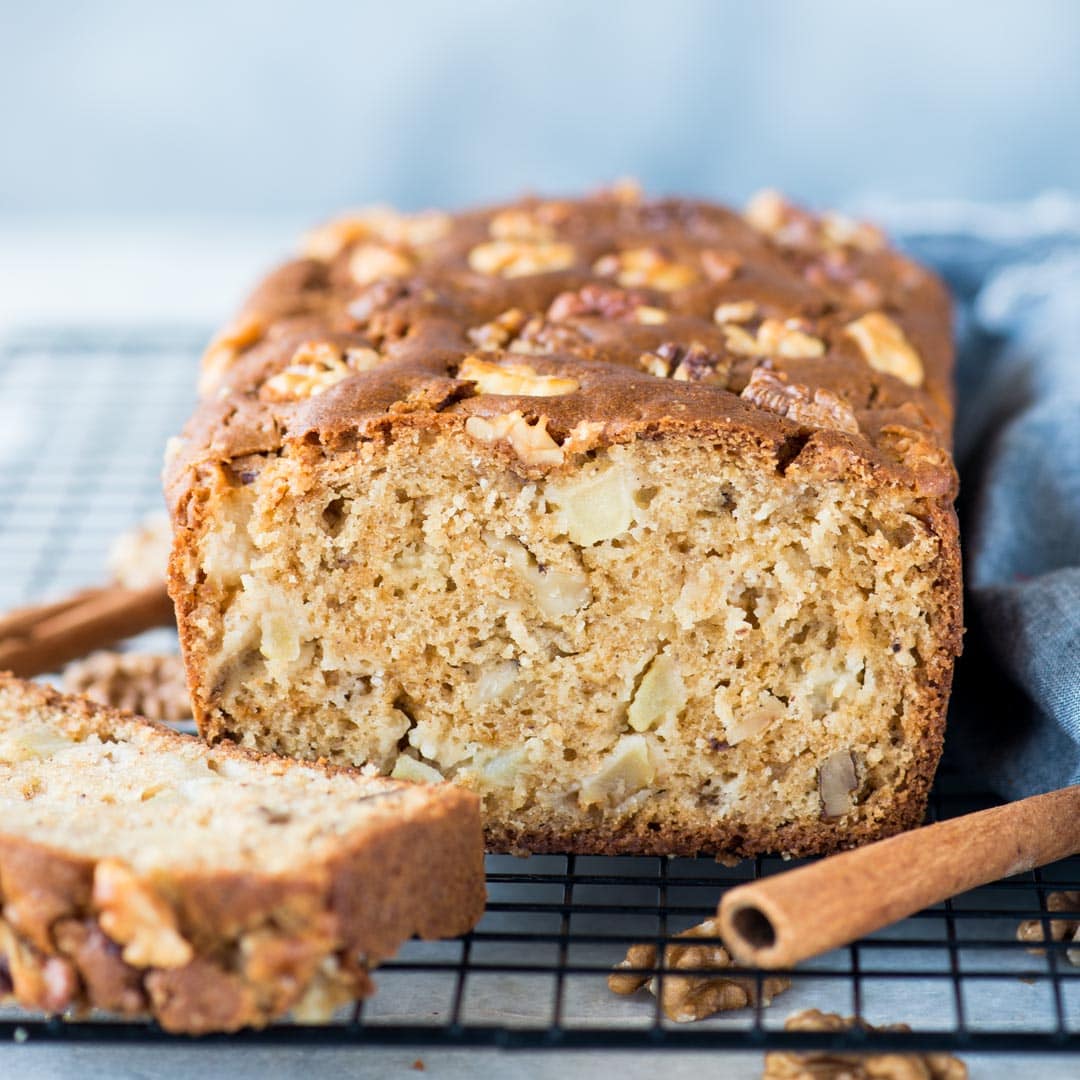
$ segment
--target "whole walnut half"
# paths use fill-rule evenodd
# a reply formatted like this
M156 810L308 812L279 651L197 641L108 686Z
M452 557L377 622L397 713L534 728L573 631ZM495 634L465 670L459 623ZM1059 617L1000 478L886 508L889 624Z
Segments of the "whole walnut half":
M659 992L662 1008L668 1019L680 1023L703 1019L716 1013L755 1005L759 981L753 976L735 967L731 956L719 941L719 928L716 920L707 920L675 936L675 940L664 947L662 989L657 975L623 972L626 968L652 968L657 966L657 948L651 944L633 945L608 979L609 990L621 995L631 994L645 986L654 996ZM769 976L761 981L761 1001L767 1007L775 996L790 988L790 979ZM680 971L693 971L695 974L675 974ZM694 941L713 938L717 941Z

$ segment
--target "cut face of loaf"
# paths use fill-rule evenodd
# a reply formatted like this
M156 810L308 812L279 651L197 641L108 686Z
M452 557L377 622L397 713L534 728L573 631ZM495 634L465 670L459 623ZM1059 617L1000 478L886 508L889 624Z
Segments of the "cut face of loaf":
M622 193L583 202L534 202L454 219L358 218L316 236L316 258L287 266L254 297L242 322L207 354L205 402L173 454L168 473L175 532L171 579L197 719L204 734L304 758L373 764L391 776L451 781L480 795L489 845L510 851L812 853L870 840L918 822L940 752L945 704L959 635L959 575L949 436L947 309L938 283L858 227L780 207L750 223L705 204L636 202ZM383 248L406 261L364 282L364 267Z
M480 826L475 799L464 792L418 786L256 755L226 746L212 748L164 727L5 677L0 688L0 990L26 1006L56 1012L93 1006L130 1014L149 1012L168 1030L195 1032L258 1026L291 1010L300 1019L316 1018L372 990L367 972L411 935L446 936L466 931L482 914L484 895Z

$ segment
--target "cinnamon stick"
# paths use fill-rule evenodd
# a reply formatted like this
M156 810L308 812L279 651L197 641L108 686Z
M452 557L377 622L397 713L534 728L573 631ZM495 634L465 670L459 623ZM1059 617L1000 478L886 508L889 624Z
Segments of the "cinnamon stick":
M969 889L1040 866L1080 852L1080 784L1064 789L930 825L790 871L733 888L724 895L719 907L720 931L726 947L739 964L769 969L789 968L803 960L841 946Z
M17 609L0 619L0 670L26 678L56 670L69 661L152 628L171 625L174 620L173 606L162 583L138 589L130 589L117 586L85 590L59 601L35 607Z

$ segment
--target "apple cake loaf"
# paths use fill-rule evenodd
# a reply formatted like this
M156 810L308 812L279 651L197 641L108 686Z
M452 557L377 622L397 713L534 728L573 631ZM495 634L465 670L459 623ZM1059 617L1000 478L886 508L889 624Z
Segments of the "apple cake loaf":
M167 1031L197 1033L260 1026L289 1011L300 1021L325 1018L334 1008L372 992L369 970L412 936L451 936L468 930L482 915L485 898L481 827L477 797L457 788L406 784L345 769L302 764L225 745L212 747L158 724L0 675L0 996L49 1013L98 1008L130 1015L151 1014Z
M200 407L167 454L166 478L174 531L170 578L196 718L204 736L303 758L372 765L393 777L454 782L480 795L488 845L497 851L817 853L873 839L918 823L941 748L946 701L962 626L951 421L949 299L936 277L888 247L876 229L834 214L812 215L767 192L740 214L696 200L647 200L625 185L586 199L537 199L459 215L374 210L338 219L309 235L303 255L272 274L204 355Z

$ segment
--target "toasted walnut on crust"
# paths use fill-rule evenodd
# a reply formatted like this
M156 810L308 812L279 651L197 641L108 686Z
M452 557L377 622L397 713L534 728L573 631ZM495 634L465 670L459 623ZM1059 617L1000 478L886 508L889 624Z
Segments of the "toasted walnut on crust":
M852 409L839 396L824 388L811 389L804 385L790 382L785 373L761 366L755 368L747 385L740 396L751 404L807 426L831 429L857 434L861 431Z
M885 236L874 226L856 221L836 212L815 215L796 206L775 190L766 189L753 196L743 215L751 225L782 247L803 250L838 248L852 248L867 253L876 253L885 247Z
M355 249L349 259L349 273L354 282L363 286L369 285L379 280L405 277L414 269L416 262L411 253L402 247L389 245L382 243L363 243Z
M124 961L134 967L174 968L185 966L195 955L192 946L179 932L175 913L167 902L137 877L124 863L117 860L106 859L98 862L94 871L93 902L100 912L99 919L102 928L111 939L124 946L122 954Z
M479 274L512 278L548 273L568 268L575 262L576 254L573 245L564 242L541 240L536 241L497 239L476 245L468 254L468 266Z
M658 347L655 352L643 353L639 359L640 366L654 376L685 382L704 382L712 385L725 386L731 369L730 360L710 350L700 342L693 342L686 346L672 342L666 342Z
M840 1053L829 1051L775 1051L766 1054L762 1080L966 1080L968 1073L966 1065L959 1059L945 1053ZM856 1018L810 1009L792 1015L785 1022L785 1031L840 1032L858 1028L869 1032L882 1031L908 1032L911 1028L905 1024L874 1026Z
M425 211L414 214L403 214L384 206L376 206L339 216L308 233L302 245L302 251L307 257L324 261L332 260L344 249L365 240L371 239L408 247L420 247L436 242L448 232L451 224L450 215L440 211Z
M1068 949L1065 954L1070 964L1080 967L1080 891L1063 890L1051 892L1046 899L1046 906L1049 913L1070 912L1070 917L1049 919L1050 940L1054 942L1071 941L1078 947ZM1045 921L1041 918L1021 921L1016 934L1017 940L1025 943L1040 944L1045 943ZM1045 949L1036 947L1027 950L1034 955L1045 955Z
M621 287L645 287L664 292L674 292L688 287L696 283L700 277L699 271L691 264L682 262L660 249L653 247L637 247L605 255L596 261L593 268L596 274L607 277L614 277Z
M797 318L781 319L767 318L762 321L754 335L737 323L743 320L717 320L722 323L727 347L733 353L750 356L772 356L791 359L816 358L825 354L825 345L822 340L808 333L806 322Z
M174 723L191 719L192 711L182 659L176 654L161 655L99 651L82 660L69 664L63 673L62 685L65 692L82 694L104 705L129 711L153 720Z
M921 386L924 379L924 369L920 357L896 322L881 312L871 312L846 325L845 331L858 345L870 366L876 371L895 376L913 388Z
M641 307L648 306L648 298L645 293L635 290L622 289L598 283L590 283L575 291L568 291L558 294L548 307L547 318L557 322L577 318L597 318L617 320L636 320Z
M264 400L272 402L286 402L303 400L320 394L353 374L374 369L380 362L380 355L376 350L365 347L342 348L329 342L310 341L302 344L295 351L288 366L282 371L268 378L259 391L259 396Z
M561 396L578 390L580 385L575 378L539 374L530 365L519 362L492 363L470 355L462 363L457 372L457 378L475 383L478 394L513 395L547 397Z
M758 979L740 972L719 940L719 929L716 920L707 920L675 936L675 940L692 942L687 944L669 944L664 947L662 965L664 972L660 1003L668 1019L680 1023L703 1019L718 1012L742 1008L756 1004ZM619 969L652 968L657 966L657 947L651 944L633 945L608 979L609 990L621 995L630 995L646 985L650 993L656 995L659 981L656 976L637 972L623 974ZM790 979L772 976L763 979L761 985L762 1005L769 1006L774 997L790 988ZM693 944L695 938L716 938L716 942ZM680 971L695 971L695 974L673 974Z

